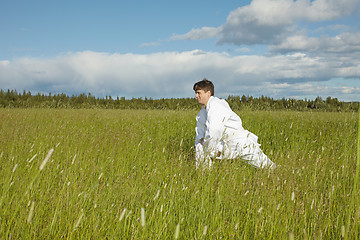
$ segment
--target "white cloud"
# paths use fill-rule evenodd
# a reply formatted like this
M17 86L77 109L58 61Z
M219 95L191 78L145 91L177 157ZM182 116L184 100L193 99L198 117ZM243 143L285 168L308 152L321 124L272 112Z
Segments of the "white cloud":
M311 57L302 53L273 56L231 56L225 53L207 52L197 50L184 52L163 52L145 55L137 54L112 54L88 51L68 54L46 59L36 58L22 58L12 61L2 61L0 65L0 86L4 89L13 89L31 91L73 94L90 92L94 95L99 96L109 95L113 96L138 97L185 97L192 96L192 86L194 82L206 77L213 81L216 87L216 95L224 97L228 94L237 95L243 94L256 96L261 95L275 97L305 96L310 93L307 89L319 91L324 94L328 92L336 95L339 99L348 92L354 95L359 93L359 89L346 90L348 86L321 88L311 87L315 81L326 85L326 80L336 77L360 79L360 62L359 57L350 65L340 64L337 57L332 59L317 57Z
M221 31L217 28L213 27L204 27L200 29L193 29L189 32L183 35L174 35L169 39L172 40L198 40L210 38L214 37Z
M359 5L360 5L358 0L344 0L340 1L336 0L315 0L301 10L303 10L302 14L304 15L304 18L313 21L319 21L330 20L338 18L343 16L347 16L359 10Z
M150 47L159 46L160 45L160 41L156 41L158 42L154 42L144 43L140 44L140 47Z
M10 62L6 60L2 61L0 61L0 66L6 66L10 64Z
M312 1L306 0L300 0L296 1L290 0L254 0L248 5L240 7L230 13L225 23L221 26L216 28L212 27L205 27L198 29L193 29L187 33L182 35L175 35L170 39L175 40L183 39L196 40L212 37L216 37L219 44L229 43L237 45L248 44L263 44L274 43L283 37L288 35L294 30L296 21L322 21L331 20L352 14L359 10L360 4L359 0L346 0L342 1L334 0L316 0Z
M270 46L269 48L271 51L278 52L286 53L290 52L303 51L320 54L330 53L334 54L338 53L343 54L345 53L350 54L360 54L360 33L351 33L347 32L338 35L334 37L322 36L318 38L313 37L309 37L302 33L297 34L286 38L279 44Z
M360 93L360 87L341 87L341 92L345 94L357 94L359 97Z

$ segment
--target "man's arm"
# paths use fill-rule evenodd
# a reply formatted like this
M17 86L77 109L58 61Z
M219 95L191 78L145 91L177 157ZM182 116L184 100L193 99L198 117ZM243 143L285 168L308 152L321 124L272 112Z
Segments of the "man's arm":
M206 127L205 123L206 123L207 114L205 109L203 108L202 108L196 117L197 124L196 125L195 132L196 130L195 145L199 143L203 144L205 135ZM202 139L203 139L201 142L199 141Z
M204 145L204 138L201 138L199 141L200 144ZM220 157L222 152L220 151L219 150L216 157Z

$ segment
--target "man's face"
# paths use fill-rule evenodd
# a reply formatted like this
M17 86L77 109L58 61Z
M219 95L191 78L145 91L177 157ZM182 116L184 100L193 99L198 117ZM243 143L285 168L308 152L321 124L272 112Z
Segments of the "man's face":
M195 91L195 96L197 99L199 104L201 104L205 106L206 106L206 105L208 101L211 96L211 92L209 91L205 92L204 90L200 89L199 89Z

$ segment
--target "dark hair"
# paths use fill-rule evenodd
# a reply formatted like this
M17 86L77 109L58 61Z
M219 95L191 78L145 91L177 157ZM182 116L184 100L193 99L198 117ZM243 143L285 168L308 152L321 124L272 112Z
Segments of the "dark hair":
M194 84L193 89L195 91L200 90L204 90L206 92L210 91L211 92L211 96L214 96L214 86L212 82L205 78L204 79Z

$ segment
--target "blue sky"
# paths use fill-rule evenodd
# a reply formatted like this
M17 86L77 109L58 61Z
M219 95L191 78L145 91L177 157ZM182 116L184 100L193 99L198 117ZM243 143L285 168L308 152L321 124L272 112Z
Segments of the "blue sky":
M232 95L268 96L277 99L282 98L313 99L317 96L338 98L343 101L360 101L360 2L356 0L304 0L202 1L142 1L36 1L2 1L0 12L0 89L15 89L21 92L25 90L34 93L65 93L69 95L89 92L98 97L111 96L166 98L171 97L193 97L192 84L205 77L214 82L217 97Z

